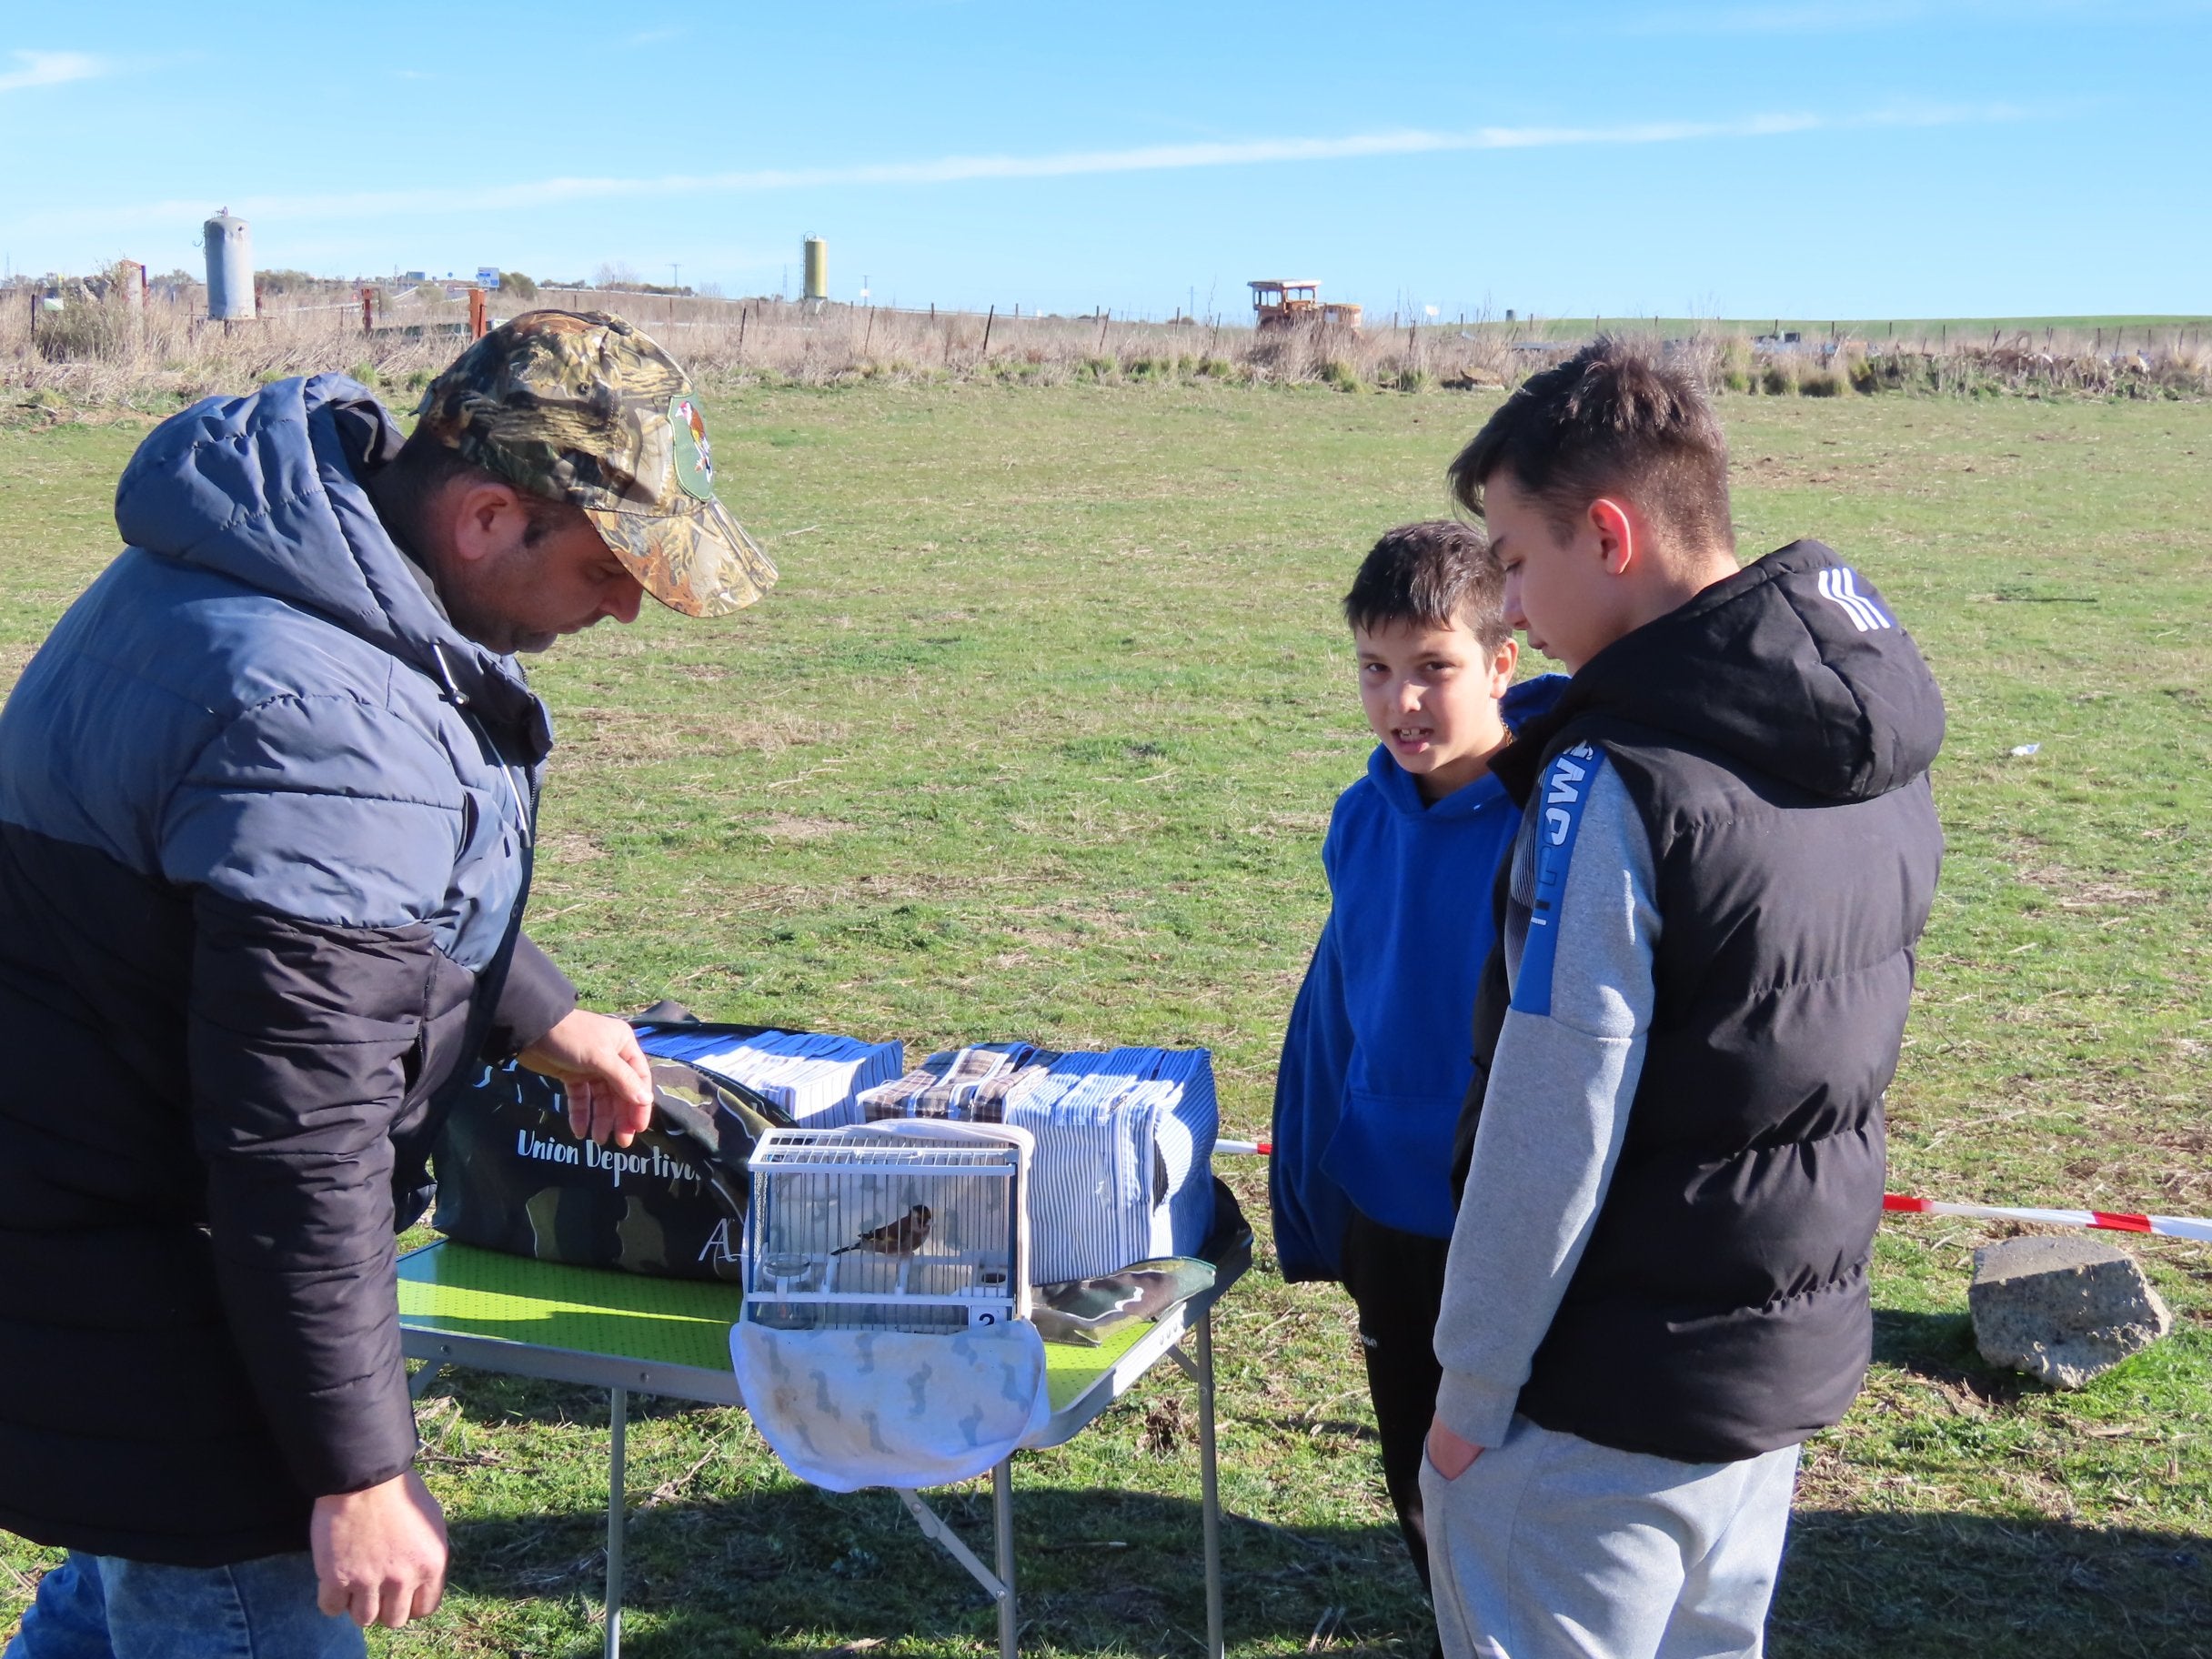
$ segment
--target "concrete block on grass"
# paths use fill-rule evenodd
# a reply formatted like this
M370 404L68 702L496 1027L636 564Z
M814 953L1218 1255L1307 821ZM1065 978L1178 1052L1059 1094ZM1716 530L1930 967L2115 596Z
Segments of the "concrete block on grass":
M1979 1352L1989 1362L2014 1368L2058 1389L2080 1389L2098 1374L2165 1336L2171 1328L2172 1316L2134 1258L2101 1241L2070 1237L2022 1237L1976 1250L1969 1301Z

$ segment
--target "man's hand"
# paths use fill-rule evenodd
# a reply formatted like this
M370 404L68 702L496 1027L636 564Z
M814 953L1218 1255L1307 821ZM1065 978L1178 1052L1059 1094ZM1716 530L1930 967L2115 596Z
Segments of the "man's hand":
M310 1529L311 1553L318 1582L317 1605L326 1614L347 1614L363 1629L378 1623L396 1629L435 1610L442 1596L447 1556L446 1530L441 1508L413 1470L364 1491L320 1497L314 1503Z
M1427 1440L1427 1452L1430 1462L1446 1481L1457 1480L1481 1454L1483 1449L1463 1439L1444 1424L1441 1417L1433 1417Z
M651 1122L652 1093L649 1066L629 1025L622 1021L578 1009L570 1011L535 1044L518 1056L522 1066L560 1081L567 1089L571 1129L578 1137L625 1147Z

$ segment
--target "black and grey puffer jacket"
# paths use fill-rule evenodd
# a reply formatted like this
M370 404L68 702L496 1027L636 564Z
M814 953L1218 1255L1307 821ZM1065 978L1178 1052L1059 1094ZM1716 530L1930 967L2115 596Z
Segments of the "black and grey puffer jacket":
M1932 907L1943 844L1926 774L1944 738L1943 701L1925 661L1879 594L1820 543L1805 541L1771 554L1598 653L1576 673L1553 711L1523 727L1493 769L1542 824L1547 800L1531 798L1553 760L1579 743L1599 745L1633 799L1653 849L1658 916L1653 1022L1619 1159L1584 1252L1523 1387L1517 1408L1536 1423L1611 1446L1695 1463L1737 1460L1793 1443L1839 1419L1861 1385L1872 1346L1867 1272L1885 1186L1884 1096L1898 1061L1920 936ZM1493 954L1474 1014L1475 1076L1457 1141L1463 1181L1510 996L1503 954ZM1501 930L1525 934L1533 900L1500 877Z
M519 936L538 769L550 745L544 712L514 664L463 639L378 522L357 478L392 453L397 431L364 387L332 375L198 404L149 434L120 480L116 512L126 549L65 614L0 710L0 1525L45 1543L186 1565L216 1564L303 1547L312 1498L374 1484L407 1469L417 1448L398 1340L393 1265L395 1225L420 1209L421 1167L439 1088L466 1057L509 1053L541 1036L574 1002L568 983Z

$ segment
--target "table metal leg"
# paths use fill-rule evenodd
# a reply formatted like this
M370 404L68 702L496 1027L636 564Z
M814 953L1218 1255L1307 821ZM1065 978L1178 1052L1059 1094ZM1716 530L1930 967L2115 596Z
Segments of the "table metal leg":
M992 1468L993 1505L997 1573L1005 1589L998 1603L1001 1659L1017 1659L1019 1631L1014 1557L1013 1502L1011 1481L1011 1454Z
M624 1570L624 1549L627 1516L626 1469L627 1389L618 1386L610 1389L610 1464L608 1517L604 1659L619 1659Z
M1215 1419L1215 1394L1210 1305L1199 1312L1196 1333L1202 1527L1208 1650L1211 1659L1223 1659L1225 1640L1220 1536L1220 1514Z
M991 1595L999 1609L1002 1659L1015 1659L1018 1624L1013 1604L1010 1460L1003 1461L993 1470L996 1573L986 1566L961 1538L913 1489L893 1488L924 1535L939 1543Z

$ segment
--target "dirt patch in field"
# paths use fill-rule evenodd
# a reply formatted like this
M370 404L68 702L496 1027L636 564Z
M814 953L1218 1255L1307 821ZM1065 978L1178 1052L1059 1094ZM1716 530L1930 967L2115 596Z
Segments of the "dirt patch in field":
M2049 895L2061 910L2090 910L2125 907L2157 902L2164 897L2163 893L2116 880L2103 872L2094 874L2055 865L2020 867L2016 871L2016 878Z
M606 856L604 850L595 839L584 834L570 831L540 835L538 846L539 860L557 866L570 866L601 859Z
M778 842L809 842L823 840L854 830L858 826L839 820L783 814L777 814L749 826L758 833L769 840Z
M584 751L598 764L619 767L676 759L691 759L750 752L774 756L791 749L837 740L841 729L772 709L751 709L741 715L668 714L609 705L563 709L558 725L562 748Z

